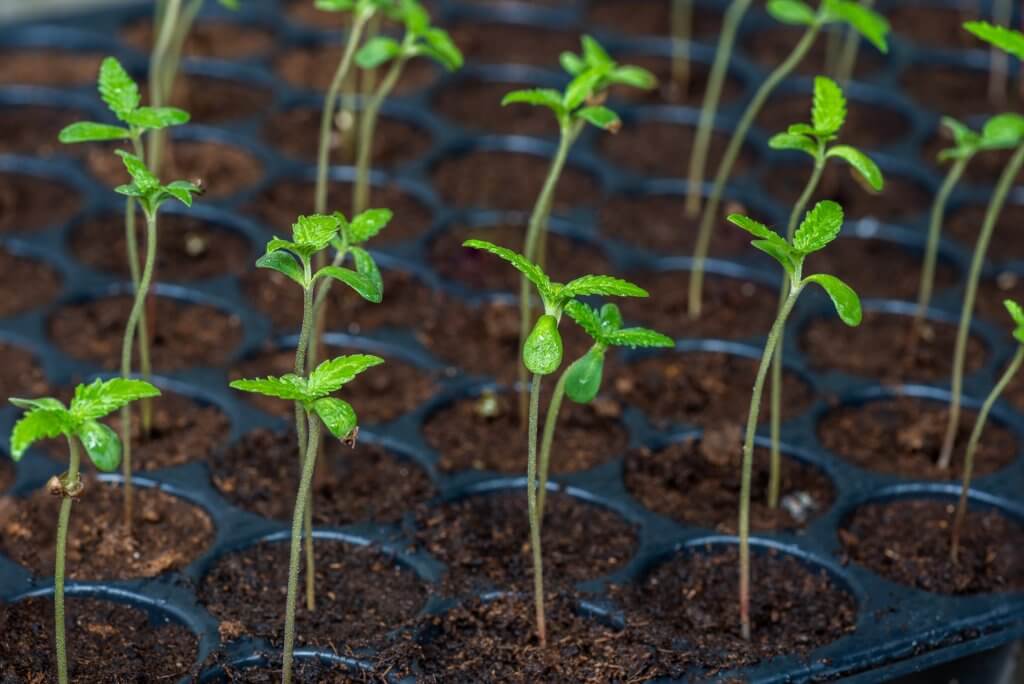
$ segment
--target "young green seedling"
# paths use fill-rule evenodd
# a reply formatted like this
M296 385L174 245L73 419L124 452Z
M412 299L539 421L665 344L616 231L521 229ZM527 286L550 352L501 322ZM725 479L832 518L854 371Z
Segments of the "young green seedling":
M689 89L690 73L689 47L692 35L693 11L693 0L671 0L671 6L672 59L671 68L671 86L675 94L680 97L685 95Z
M785 60L762 82L733 131L726 149L721 158L711 191L701 217L694 253L688 292L688 311L691 318L699 318L701 311L704 264L710 242L712 228L718 219L718 209L721 197L750 126L777 85L795 69L810 49L822 27L831 23L839 23L849 25L882 52L887 52L888 22L880 15L852 0L822 0L817 12L799 0L770 0L767 9L772 16L783 23L806 27L803 36ZM695 180L691 178L691 189L700 185L703 168Z
M791 240L787 240L760 222L739 214L729 215L728 220L756 237L752 245L777 260L785 271L789 284L788 294L770 331L757 372L746 425L742 464L738 530L739 534L740 562L739 603L742 634L745 640L750 638L750 574L749 519L754 441L765 379L771 359L776 349L787 319L803 289L812 282L823 288L830 297L841 320L849 326L859 326L862 316L860 302L856 293L840 279L828 274L802 275L804 261L807 256L824 248L838 236L843 222L843 210L836 202L821 201L807 213Z
M530 89L510 92L502 99L502 105L521 103L549 108L555 116L560 131L559 144L541 191L532 210L524 243L524 256L543 267L545 262L546 230L558 181L567 159L570 149L588 123L601 129L614 133L621 127L621 121L616 113L602 104L609 88L615 85L624 85L642 89L651 89L658 83L651 73L639 67L618 65L598 42L585 34L581 39L582 55L569 52L561 54L560 62L572 79L563 92L551 89ZM520 346L525 341L532 315L532 301L530 297L528 278L522 277L520 289ZM526 385L525 371L520 367L519 384ZM520 416L525 415L525 402L520 401Z
M845 85L853 78L861 37L857 30L846 26L844 40L839 52L837 65L835 71L836 80L840 83ZM874 6L874 0L860 0L863 6L870 9Z
M144 134L187 123L190 117L188 113L178 108L142 106L139 88L115 57L106 57L101 64L98 79L98 93L122 126L86 121L71 123L59 133L59 141L66 144L128 140L136 156L144 160L143 141ZM125 203L125 235L129 269L133 285L137 290L141 277L135 223L135 202L130 196ZM141 376L147 380L152 376L149 349L149 332L144 309L139 318L138 343ZM142 401L143 432L148 434L151 424L151 407L149 401Z
M829 78L820 76L815 78L810 122L791 125L786 132L774 135L768 143L773 149L802 151L812 158L814 166L808 182L793 208L787 225L786 240L792 240L797 223L818 186L828 160L834 158L844 160L876 192L881 190L884 182L883 175L877 165L868 155L849 145L831 145L837 138L846 118L847 110L846 101L841 88ZM781 463L779 444L781 426L782 354L784 347L784 329L780 334L772 362L770 400L771 458L768 502L771 507L777 507L779 498ZM784 278L780 294L780 309L788 296L788 279Z
M79 472L80 461L79 444L84 448L89 458L99 471L115 472L121 459L121 445L115 431L98 420L137 399L160 396L159 390L148 382L133 379L115 378L107 381L96 380L90 384L77 386L69 408L55 398L23 399L11 398L9 402L27 411L13 427L10 439L11 453L15 462L20 461L27 449L37 440L65 436L70 454L68 468L60 477L52 477L48 485L50 493L61 498L56 538L54 581L55 638L58 683L68 684L68 672L64 601L66 542L72 502L82 496L84 488Z
M321 421L334 437L354 446L358 431L357 413L348 402L330 396L367 369L383 363L383 359L372 355L358 354L338 357L324 362L311 371L308 378L295 374L259 379L244 379L231 382L230 386L234 389L297 402L306 418L306 451L302 461L301 479L296 497L292 520L283 653L283 683L291 683L294 646L300 546L307 506L311 498L311 485L318 449ZM297 257L307 253L306 261L308 266L308 243L295 242L286 250ZM315 278L305 268L301 279L307 283ZM325 231L318 227L314 229L315 236L323 236ZM321 237L314 237L316 245L322 241Z
M576 298L596 295L607 296L645 297L649 294L640 287L621 279L604 275L585 275L563 284L553 282L538 265L518 253L482 240L466 240L464 246L489 252L505 260L522 273L534 286L544 306L544 313L537 320L522 347L522 362L532 375L529 399L527 481L527 495L534 582L534 598L537 632L542 648L547 644L540 526L541 520L538 499L538 473L537 446L539 403L542 378L556 372L561 365L563 357L563 345L558 326L565 308Z
M964 464L961 491L952 527L951 548L951 561L957 564L962 532L968 506L968 496L973 470L975 454L986 424L989 413L996 401L1019 370L1024 360L1024 311L1019 304L1011 300L1004 300L1004 304L1015 325L1012 335L1018 343L1017 349L1008 366L982 405L968 441Z

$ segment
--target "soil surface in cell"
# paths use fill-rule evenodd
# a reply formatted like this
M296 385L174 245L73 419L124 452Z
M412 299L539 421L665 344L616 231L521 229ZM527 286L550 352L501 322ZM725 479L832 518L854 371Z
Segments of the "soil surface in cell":
M349 669L343 665L325 662L315 659L294 660L292 671L293 681L297 684L364 684L369 681L373 681L374 675L361 673ZM278 684L282 677L282 667L280 661L273 665L267 666L239 668L228 665L222 668L227 682L245 682L249 684Z
M249 23L239 23L227 21L204 20L195 23L189 31L182 50L183 56L222 59L246 59L268 52L273 47L275 39L273 33L260 26ZM148 53L154 44L153 22L148 19L132 23L122 30L121 36L124 41L136 49ZM320 12L321 16L326 16L326 12Z
M884 190L876 193L845 165L836 164L826 167L818 191L814 194L813 202L829 199L840 203L847 219L874 218L880 221L899 223L925 214L929 209L932 198L925 186L913 180L890 173L885 174ZM784 206L792 207L807 184L806 169L793 166L766 173L762 179L762 189L771 195Z
M492 81L471 77L467 77L452 82L438 92L432 103L435 111L455 123L473 131L544 137L558 136L558 124L551 111L543 107L535 107L525 104L500 105L506 93L537 86L533 84L503 81Z
M44 262L30 257L20 256L0 247L0 318L10 317L50 304L61 290L61 278L51 267Z
M985 256L988 261L997 265L1024 259L1024 241L1021 237L1018 228L1024 221L1024 205L1007 203L1002 209L992 235L992 240ZM957 241L968 253L972 254L983 226L987 207L983 205L968 205L949 214L943 225L943 230ZM977 156L984 158L986 154Z
M16 473L13 465L9 458L0 459L0 493L5 492L14 482L16 477Z
M81 208L83 199L76 190L61 182L37 176L5 172L0 172L0 233L25 232L35 231L65 222Z
M250 118L266 111L272 103L274 96L271 90L265 86L222 78L192 74L181 74L175 81L172 92L171 104L184 109L190 113L192 121L208 125L213 125ZM144 93L143 101L149 101L143 85Z
M671 10L669 5L658 0L635 0L626 5L616 0L597 0L590 3L586 18L588 22L607 30L618 31L628 34L647 36L663 36L671 25ZM695 38L714 38L721 30L722 14L707 7L694 6L691 22L691 35ZM633 61L623 59L623 63Z
M954 117L962 121L974 115L985 114L993 109L988 93L989 79L987 66L970 67L938 63L918 62L906 66L899 84L904 93L922 107ZM1009 101L1000 106L1002 111L1019 110L1020 100L1012 87L1007 87Z
M452 39L462 52L468 64L524 64L557 69L560 55L566 51L580 52L579 35L571 31L548 28L542 24L530 25L524 24L465 21L449 27Z
M763 69L770 70L779 66L792 52L804 32L802 27L779 26L770 21L768 26L757 31L757 39L747 41L743 48L754 62ZM819 34L807 54L799 63L794 71L796 75L809 76L831 73L826 64L828 41L824 34ZM887 63L887 56L880 53L873 47L863 42L857 53L854 74L857 81L868 80L877 75ZM796 123L807 119L800 119L787 123Z
M273 68L277 75L294 87L322 92L327 90L341 60L343 47L335 41L327 45L316 45L296 47L282 52L274 61ZM427 87L439 77L440 69L429 59L413 59L406 63L391 96L404 96ZM345 13L329 13L318 11L317 28L324 28L323 18L332 15L343 16Z
M677 178L687 172L688 152L680 155L680 150L691 150L697 130L694 126L653 119L647 120L624 120L621 130L613 135L602 135L597 144L598 148L610 162L621 169L650 177L667 178ZM750 146L743 147L733 167L732 178L742 176L755 164L756 156ZM713 133L710 143L708 157L713 163L722 158L729 141L729 131Z
M44 48L29 48L0 51L0 83L54 87L83 85L95 83L104 54L96 52L75 52L48 47Z
M688 75L684 72L677 76L673 71L673 60L668 56L623 53L618 56L620 63L644 68L651 72L657 79L656 87L650 90L640 89L625 85L615 85L608 89L610 99L614 102L623 102L647 105L673 105L686 106L698 109L702 106L711 64L690 60ZM721 90L720 106L724 108L732 106L745 91L743 83L735 73L727 73ZM688 158L683 162L688 165Z
M953 49L979 49L978 40L963 29L963 22L987 18L979 15L979 8L970 5L958 6L930 6L925 2L913 2L886 8L886 18L891 23L893 34L908 40L921 47Z
M0 153L9 154L21 154L44 158L49 158L56 154L73 156L81 153L81 148L60 143L58 139L59 132L67 125L85 119L87 115L74 110L38 105L17 105L5 104L0 107L0 130L5 131L0 141Z
M1013 149L1008 150L988 150L973 156L963 171L961 183L984 186L995 185L1013 154ZM948 127L942 127L923 144L920 158L944 178L953 165L953 161L941 161L937 158L943 150L952 149L955 145ZM1001 232L1000 247L1013 243L1016 236L1016 231L1006 230ZM944 231L953 229L953 222L957 215L955 211L948 211L943 226ZM978 208L978 219L970 235L975 236L981 224L980 216L985 208ZM1015 206L1007 204L999 218L1001 223ZM974 241L973 237L965 246L972 247ZM960 239L966 233L953 233ZM1022 254L1019 249L1016 254Z
M49 391L49 386L46 378L41 368L31 353L23 348L0 342L0 357L5 361L0 366L0 395L7 397L17 396L24 397L34 397L45 396Z

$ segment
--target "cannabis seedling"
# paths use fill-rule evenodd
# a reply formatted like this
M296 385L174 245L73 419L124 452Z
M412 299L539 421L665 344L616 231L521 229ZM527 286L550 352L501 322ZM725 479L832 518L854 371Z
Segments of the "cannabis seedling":
M690 74L689 48L692 36L693 20L693 0L671 0L670 18L672 43L671 86L674 92L679 96L685 95L689 88Z
M382 364L385 360L373 355L357 354L338 357L324 362L311 371L307 379L296 374L258 379L244 379L231 382L230 386L234 389L297 402L306 418L306 450L302 460L301 479L296 497L292 520L283 653L283 683L288 684L292 681L292 667L295 638L295 621L300 553L300 544L306 512L311 496L311 485L318 449L321 421L335 438L354 445L358 430L357 414L349 402L329 396L343 387L368 368ZM301 279L308 284L313 278L308 269L308 243L293 242L286 250L297 257L307 254ZM325 231L314 228L314 244L322 243ZM297 267L284 267L297 276ZM280 250L269 254L283 254Z
M96 380L90 384L77 386L69 407L52 397L33 399L10 398L10 403L27 411L13 427L10 439L13 461L20 461L27 449L37 440L65 436L70 454L68 468L61 476L52 478L48 486L53 495L61 497L56 538L54 584L55 636L56 656L59 684L68 684L68 673L64 602L66 545L69 519L73 501L81 497L84 489L79 472L80 461L79 444L84 448L89 458L99 471L115 472L121 459L121 444L115 432L98 420L135 400L159 396L159 390L148 382L133 379L115 378L110 380Z
M1015 325L1012 335L1018 343L1017 349L1008 366L982 405L968 441L963 470L961 491L952 527L951 548L951 562L957 563L962 531L968 507L968 496L973 470L975 454L986 424L988 416L994 404L1016 374L1024 361L1024 311L1019 304L1011 300L1004 300L1004 304Z
M738 528L739 532L740 562L739 603L742 634L745 640L750 638L750 572L749 521L754 440L765 379L771 361L787 319L803 289L812 282L823 288L830 297L841 320L849 326L859 326L862 316L860 302L856 293L840 279L828 274L801 275L804 261L807 256L824 248L838 236L843 222L843 209L836 203L828 200L817 203L806 215L791 240L787 240L765 225L751 218L737 214L729 215L728 220L756 237L752 245L778 261L786 273L789 284L788 294L769 333L756 376L747 420L743 450Z
M770 0L767 9L773 17L783 23L806 27L803 36L785 60L769 74L759 87L733 131L719 164L710 195L701 217L694 253L688 292L688 311L691 318L699 318L701 311L704 265L714 224L718 219L718 208L723 192L750 126L777 85L795 69L810 49L823 26L833 23L849 25L882 52L887 52L888 22L880 15L852 0L822 0L817 12L799 0ZM695 179L691 177L691 191L701 183L703 166L702 161L701 172Z
M538 265L520 254L486 241L473 239L463 242L464 246L489 252L505 260L524 275L535 288L544 306L544 313L537 320L522 347L522 362L532 375L529 399L527 481L527 495L534 582L534 596L537 634L542 647L547 645L544 601L543 571L540 527L541 521L538 497L538 471L537 448L539 405L542 377L556 372L561 365L563 357L563 344L558 328L561 317L567 306L577 298L596 295L605 296L645 297L649 294L640 287L621 279L605 275L585 275L563 284L553 282Z
M811 176L791 212L786 231L786 240L792 240L797 223L818 186L828 160L834 158L846 161L874 191L881 191L884 181L883 176L877 165L868 155L849 145L831 145L838 137L847 115L846 99L841 88L832 80L826 77L815 77L810 122L791 125L786 132L774 135L768 143L773 149L801 151L810 156L814 163ZM772 508L777 507L779 498L781 458L779 444L781 426L782 354L784 347L784 330L782 330L773 356L770 399L771 458L768 503ZM780 294L780 309L788 296L788 279L784 278Z

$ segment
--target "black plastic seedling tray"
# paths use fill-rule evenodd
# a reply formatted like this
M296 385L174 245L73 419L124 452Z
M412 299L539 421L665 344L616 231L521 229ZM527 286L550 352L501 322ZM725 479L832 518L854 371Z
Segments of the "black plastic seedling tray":
M890 387L839 372L816 373L792 343L785 360L815 391L816 403L783 427L784 452L827 473L837 493L832 507L799 532L757 534L757 548L775 548L829 572L858 602L856 631L804 657L784 657L720 677L762 682L820 681L844 677L853 682L876 682L994 649L1024 635L1024 593L956 597L932 594L894 584L855 564L842 564L837 528L862 503L912 495L953 499L959 490L955 482L920 481L868 472L850 464L821 446L815 428L833 396L847 405L898 392L943 400L949 395L943 385ZM438 160L470 149L507 149L548 156L552 140L467 131L430 110L435 93L461 78L561 82L558 72L532 66L470 63L463 73L438 77L425 89L391 100L385 115L413 122L432 136L433 146L419 158L375 174L375 183L395 182L430 210L431 229L418 238L377 250L384 267L412 272L429 285L470 300L504 295L469 291L436 275L426 257L430 241L454 222L485 225L513 216L493 208L447 207L431 185L429 171ZM156 620L180 621L200 637L198 662L222 647L228 661L240 666L262 662L269 645L246 638L225 646L219 641L217 620L202 607L191 589L219 557L260 540L287 538L287 524L264 519L228 504L213 485L205 463L195 463L136 475L138 485L160 487L205 509L217 529L212 547L182 571L144 580L69 583L69 594L92 594L146 608ZM255 259L269 233L287 228L263 225L238 209L277 179L313 178L313 166L278 153L259 137L260 123L277 110L320 102L320 96L285 83L274 75L270 59L290 47L323 41L332 35L291 22L273 0L246 0L243 11L232 15L210 4L206 14L270 30L276 42L269 52L239 62L187 58L184 70L256 84L271 93L271 106L245 120L185 127L179 137L226 142L252 154L265 168L261 182L227 199L202 199L191 212L246 237ZM119 209L119 200L71 156L42 159L0 155L0 170L57 178L86 199L74 220L42 230L3 233L0 242L8 250L48 262L63 277L62 295L50 306L0 321L0 340L32 351L53 388L101 372L98 366L70 359L50 342L46 321L61 305L125 290L124 282L78 264L67 247L69 234L85 219ZM683 549L734 543L732 538L676 523L644 509L625 489L622 457L589 471L554 479L568 494L609 507L638 527L639 546L634 558L616 575L582 585L600 606L606 584L636 580L661 561ZM896 36L887 66L847 90L849 98L899 111L909 124L908 135L877 153L885 172L911 178L932 193L940 180L921 160L920 148L937 127L939 113L925 110L898 92L900 75L923 59L984 66L984 53L922 50ZM431 477L440 501L523 484L523 478L483 472L442 473L420 430L435 409L496 383L457 370L439 374L435 396L414 411L386 424L364 426L359 439L380 443L415 461ZM130 9L83 16L46 24L17 24L0 32L0 48L39 47L114 53L138 74L144 72L146 57L114 38L122 25L146 15L147 9ZM182 284L159 283L158 294L208 304L238 315L245 333L228 366L267 347L288 344L247 301L234 277ZM161 386L219 407L231 421L229 443L258 427L285 428L285 423L258 411L227 388L227 368L197 368L159 376ZM687 269L688 258L657 255L601 236L593 207L580 207L556 217L554 229L600 248L617 269ZM546 7L516 3L497 6L440 2L442 19L480 19L541 25L573 31L587 30L583 2ZM595 133L586 135L572 152L571 164L594 174L605 196L623 193L683 195L684 182L614 169L598 152ZM445 569L437 560L410 551L407 529L365 522L317 533L358 545L378 544L428 582L438 581ZM758 154L754 168L734 180L730 192L759 217L779 224L786 210L758 185L775 165L794 163L767 150L765 131L755 131L749 144ZM410 330L384 329L364 335L332 333L330 343L376 350L426 369L441 371L446 366L417 342ZM1018 520L1024 519L1024 460L1019 455L1008 468L975 480L971 505L993 507ZM72 108L99 119L104 113L91 84L62 89L15 85L0 87L0 106L35 104ZM990 322L978 320L974 330L989 350L986 364L966 380L967 405L976 406L1013 352L1009 338ZM883 239L920 253L927 219L923 213L892 226L868 217L846 225L850 237ZM657 446L700 433L688 424L659 429L634 407L623 413L630 446ZM0 555L0 601L52 592L52 578L38 577ZM968 252L947 238L941 255L958 272L957 285L938 294L932 314L936 320L956 321ZM727 131L764 72L741 52L731 70L743 93L722 109L718 126ZM36 451L20 462L10 495L29 495L62 467ZM709 270L774 285L779 275L753 253L738 260L711 259ZM670 54L666 39L628 36L592 29L615 55ZM616 104L628 127L650 119L694 122L693 108ZM680 339L676 351L709 350L757 358L764 340ZM807 297L790 322L792 332L829 312L825 300ZM1013 432L1024 449L1024 416L1002 401L991 417ZM903 313L913 310L909 302L869 299L866 308ZM954 205L989 197L986 187L964 186L953 198ZM747 39L771 20L755 12L742 30ZM0 433L7 435L17 413L10 407L0 409ZM709 62L714 46L695 45L694 60ZM808 93L809 79L796 77L783 88ZM351 169L338 167L331 172L338 181L352 178ZM305 650L299 656L339 659L338 655ZM218 682L221 670L211 669L200 680ZM423 610L443 610L446 604L433 598ZM1019 187L1012 201L1024 201Z

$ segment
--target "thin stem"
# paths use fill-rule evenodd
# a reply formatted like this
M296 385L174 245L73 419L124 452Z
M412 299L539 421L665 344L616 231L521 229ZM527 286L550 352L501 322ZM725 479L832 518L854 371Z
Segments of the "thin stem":
M1002 49L992 46L990 50L990 61L989 96L991 102L995 105L1000 106L1006 102L1007 96L1007 76L1009 65L1009 56ZM1011 0L993 0L992 15L992 23L998 26L1010 26L1013 11Z
M693 5L692 0L671 0L672 50L672 57L671 72L672 86L679 95L683 96L689 90L690 73L689 46L692 34L693 14Z
M535 615L538 638L542 649L547 645L546 625L544 605L543 568L537 483L537 439L539 404L542 376L535 373L532 377L530 396L528 444L527 482L527 494L534 581L534 593Z
M321 279L317 288L313 305L313 329L309 337L308 344L309 349L306 361L308 367L313 368L319 362L319 349L326 327L326 311L328 295L333 285L334 279L325 277ZM343 246L336 251L331 263L335 267L341 266L348 252L347 238L342 232L343 240Z
M134 290L138 289L141 275L138 260L138 251L137 238L135 232L135 205L134 198L128 197L126 203L126 243L128 254L131 278ZM140 315L137 333L138 337L138 344L140 371L142 379L146 381L151 381L152 375L152 369L150 356L148 316L145 306ZM152 422L152 399L148 398L141 399L142 436L148 436L151 430ZM132 140L135 153L141 160L145 161L144 151L140 135L135 135Z
M1024 162L1024 145L1020 145L1007 163L997 184L985 216L984 221L975 246L965 292L956 342L951 387L951 399L949 419L938 464L940 469L947 469L950 464L960 417L962 385L966 352L970 326L981 273L988 247L997 222L1007 197Z
M303 465L292 521L286 605L286 615L283 651L282 682L288 684L292 681L292 668L295 639L295 625L297 604L298 580L302 532L302 528L316 460L320 428L318 418L313 414L307 414L308 443Z
M540 470L538 490L538 519L543 521L552 444L565 389L568 374L570 366L566 366L557 382L552 396L549 401L542 436L540 455Z
M697 129L689 162L688 186L686 202L686 215L692 219L699 214L701 206L701 188L703 183L707 156L710 145L712 130L737 32L744 17L753 0L733 0L725 13L715 57L708 79Z
M962 486L952 530L951 553L951 561L957 564L960 540L968 506L968 493L970 486L973 469L975 453L985 427L989 413L995 402L1018 371L1024 359L1024 345L1019 345L1011 362L985 401L980 410L970 436L966 453L963 472Z
M857 57L861 40L859 32L851 27L847 27L845 39L836 71L837 81L841 84L847 84L854 76ZM861 0L861 5L868 9L874 6L874 0Z
M749 641L751 633L749 610L750 598L750 568L749 523L752 470L754 442L764 384L771 358L775 350L786 320L804 286L799 282L791 291L769 334L762 356L755 381L747 422L743 453L738 531L740 560L739 600L740 606L741 632L744 639Z
M64 597L65 579L66 545L69 520L73 499L66 491L68 487L75 487L79 481L79 454L78 447L73 437L68 437L70 458L68 471L62 479L62 499L59 512L55 554L54 590L55 644L59 684L68 684L68 671Z
M352 211L355 216L368 208L370 197L370 189L369 176L372 158L373 140L375 128L381 106L397 84L407 58L403 56L394 61L373 97L369 100L360 114L359 133L357 140L356 182L353 191Z
M311 490L305 506L306 514L304 518L304 542L306 557L306 608L311 611L315 609L315 571L313 545L311 508L313 504ZM302 377L307 376L305 358L313 317L313 287L309 286L303 290L303 315L299 339L296 347L295 364L295 374ZM299 440L299 465L304 467L306 448L306 437L303 427L305 412L300 402L295 402L296 429ZM307 279L309 276L309 266L307 260L304 264Z
M751 125L768 98L780 82L792 72L808 52L820 30L820 26L817 22L809 26L789 56L763 81L734 130L719 166L711 193L703 212L693 259L688 295L688 309L690 318L699 318L701 311L704 261L709 247L712 229L718 218L718 208L724 188L729 179L734 164Z

